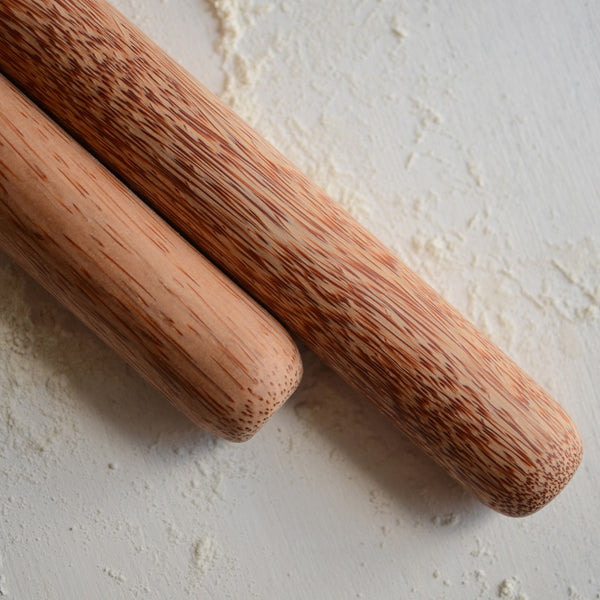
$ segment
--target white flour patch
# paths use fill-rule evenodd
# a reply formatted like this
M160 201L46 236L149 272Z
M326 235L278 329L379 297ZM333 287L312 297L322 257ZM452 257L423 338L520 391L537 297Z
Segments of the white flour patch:
M126 578L121 572L111 568L105 567L104 566L103 571L103 572L107 574L110 578L119 583L124 583L126 582Z
M209 569L213 567L218 554L215 540L213 536L205 536L194 543L192 547L192 564L200 573L205 574Z

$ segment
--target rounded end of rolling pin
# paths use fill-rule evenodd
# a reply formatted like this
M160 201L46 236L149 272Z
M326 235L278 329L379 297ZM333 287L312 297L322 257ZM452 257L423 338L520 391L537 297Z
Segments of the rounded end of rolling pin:
M243 349L244 353L251 352L253 356L245 355L243 368L230 379L230 385L226 385L223 378L214 397L198 396L198 388L168 394L169 400L195 424L206 431L230 442L242 443L251 439L295 391L299 384L303 373L303 366L298 348L286 331L273 321L266 333L255 338L253 347L248 347L247 340ZM227 364L231 367L235 361L228 357ZM200 364L200 371L206 371L205 366ZM248 364L253 368L248 370Z
M195 359L185 367L178 367L175 372L184 374L177 378L169 378L170 386L163 390L170 401L199 427L230 442L244 442L253 437L298 387L303 373L303 367L299 349L287 330L275 319L214 267L210 265L216 281L222 285L207 291L214 310L203 312L205 329L196 328L187 332L186 348ZM205 331L214 332L214 335L205 335Z
M298 348L286 331L281 328L281 336L271 348L266 346L264 354L260 353L257 357L258 362L262 362L252 375L252 380L243 394L244 398L243 402L238 402L237 406L226 419L221 420L217 435L232 442L244 442L252 438L293 393L298 386L303 374L303 366Z
M523 517L528 516L542 509L560 493L571 480L580 465L583 454L583 448L581 439L575 427L566 435L560 457L548 456L547 471L535 471L530 474L526 474L523 480L523 487L515 489L512 494L508 494L503 501L490 506L502 514L512 517Z
M502 514L512 517L524 517L539 511L557 496L571 480L581 463L583 452L582 440L576 427L564 410L551 397L545 396L552 405L552 417L545 425L545 430L522 436L515 444L510 435L500 438L486 449L488 456L494 454L501 457L497 463L489 466L487 472L482 469L465 474L465 477L457 476L484 504ZM527 423L507 423L505 434L510 430L517 431ZM539 415L531 414L532 422L536 422Z

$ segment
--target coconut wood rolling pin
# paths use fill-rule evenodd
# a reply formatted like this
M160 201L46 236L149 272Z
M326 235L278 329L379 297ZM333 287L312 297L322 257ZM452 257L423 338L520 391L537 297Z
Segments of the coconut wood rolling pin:
M0 66L161 214L291 328L313 350L355 386L415 442L488 506L511 516L525 515L542 507L564 487L580 463L582 448L577 430L565 411L537 384L358 223L104 0L0 0Z
M225 438L238 441L249 438L294 389L299 380L301 365L295 344L280 325L62 131L0 75L0 246L173 402L176 407L201 426Z

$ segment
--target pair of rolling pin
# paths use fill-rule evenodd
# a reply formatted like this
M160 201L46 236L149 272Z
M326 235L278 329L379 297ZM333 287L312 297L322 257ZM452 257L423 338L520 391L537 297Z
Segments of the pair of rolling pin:
M358 389L420 447L488 506L508 515L522 516L540 509L564 487L580 464L582 449L577 428L557 402L373 236L109 4L103 0L0 0L0 68L171 224L263 304L338 373Z

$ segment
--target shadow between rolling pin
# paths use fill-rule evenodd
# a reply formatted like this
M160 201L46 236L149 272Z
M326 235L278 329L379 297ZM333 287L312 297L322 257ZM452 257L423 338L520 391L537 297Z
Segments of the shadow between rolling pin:
M329 464L337 471L346 464L357 468L360 479L356 484L358 494L365 481L369 483L372 493L387 510L400 513L419 524L431 522L442 527L449 533L457 524L462 529L475 527L485 519L498 516L468 493L431 459L411 442L390 422L300 342L296 340L301 351L304 367L304 377L298 389L280 410L301 426L303 439L315 439L318 446L332 447L327 455Z
M91 332L50 294L7 256L0 252L0 286L10 285L16 279L18 288L22 286L22 294L18 289L11 292L22 305L17 316L10 314L9 307L0 306L0 326L13 329L17 338L25 339L23 349L13 348L13 352L22 351L23 362L30 371L31 384L37 387L44 387L50 401L71 405L71 420L84 422L87 410L104 422L111 431L115 431L133 447L156 448L165 455L171 455L170 445L156 443L163 438L192 440L198 451L212 449L218 438L198 428L173 406L122 359ZM51 406L46 419L59 411ZM85 438L76 443L89 443ZM4 275L10 271L11 277Z

